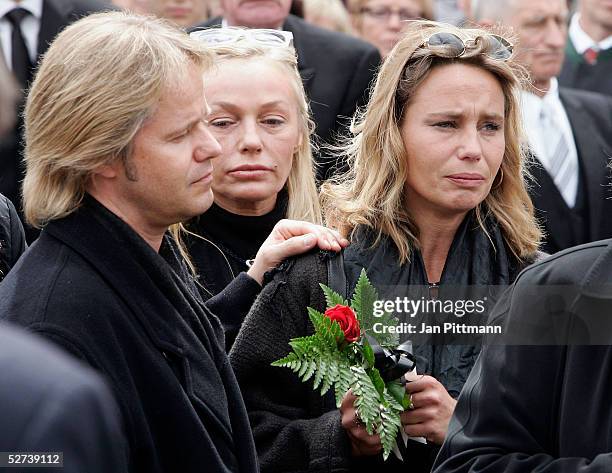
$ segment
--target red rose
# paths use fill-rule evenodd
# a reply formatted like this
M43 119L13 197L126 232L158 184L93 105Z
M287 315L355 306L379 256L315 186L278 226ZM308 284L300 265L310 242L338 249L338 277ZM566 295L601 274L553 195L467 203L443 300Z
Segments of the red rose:
M338 304L334 307L327 309L324 315L339 324L344 333L345 339L348 343L357 341L360 337L360 327L355 312L350 307Z

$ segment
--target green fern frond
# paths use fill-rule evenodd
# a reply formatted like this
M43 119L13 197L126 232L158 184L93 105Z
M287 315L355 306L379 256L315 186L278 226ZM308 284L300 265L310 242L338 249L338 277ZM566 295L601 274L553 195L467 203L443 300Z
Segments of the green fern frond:
M327 307L333 307L337 305L343 305L348 306L348 302L339 294L324 284L321 283L319 284L322 289L324 293Z
M373 314L374 308L374 304L378 297L377 291L370 282L364 269L362 269L352 297L351 306L356 313L362 330L365 331L371 331L375 322Z

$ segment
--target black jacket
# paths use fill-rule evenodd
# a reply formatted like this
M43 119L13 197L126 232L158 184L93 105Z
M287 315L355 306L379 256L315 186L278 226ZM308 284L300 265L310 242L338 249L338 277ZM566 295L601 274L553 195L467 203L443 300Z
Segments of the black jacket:
M0 282L4 278L10 269L14 266L21 254L25 251L26 245L24 231L16 211L10 200L0 194Z
M612 396L612 321L610 317L612 310L612 240L605 240L569 249L554 255L524 271L511 289L498 304L493 314L496 320L502 320L506 336L514 339L511 344L494 344L484 348L462 392L449 428L449 432L436 463L436 473L559 472L603 473L612 471L612 412L610 400Z
M608 165L612 157L612 98L599 94L584 91L560 88L559 93L570 122L578 155L579 167L579 190L578 201L582 201L584 208L581 217L581 223L576 223L571 216L571 212L547 171L538 162L530 168L535 180L529 191L536 210L536 215L543 225L545 233L542 249L549 254L580 244L612 237L612 202L611 173ZM580 226L575 230L574 225Z
M294 15L289 15L282 28L294 34L294 45L298 58L298 67L309 99L316 128L316 134L323 142L333 142L335 133L343 129L353 115L357 107L367 103L368 89L373 81L381 60L379 52L373 45L345 34L330 31L311 24ZM330 176L331 168L335 165L335 161L327 158L317 157L320 166L316 172L319 179ZM194 28L217 26L221 24L221 18L217 17Z
M223 346L222 328L217 318L203 306L169 238L165 238L159 255L126 224L91 198L86 198L81 208L66 218L50 222L0 287L0 316L48 338L83 360L105 376L114 392L122 413L129 449L130 471L148 473L177 471L184 472L257 472L254 444L242 398Z
M306 472L381 471L403 471L407 468L416 473L429 472L437 448L410 442L408 467L391 457L383 468L382 457L360 458L354 463L351 457L349 440L340 423L340 415L331 392L322 397L288 369L271 367L271 363L287 355L289 351L289 340L313 333L306 306L324 312L326 305L319 283L328 284L327 252L317 252L283 262L271 281L265 286L246 319L230 353L230 358L244 396L258 451L262 472ZM499 233L494 226L488 229L496 246L495 251L484 233L467 224L472 220L467 217L458 232L448 257L442 283L466 285L509 284L524 266L509 256ZM410 264L399 265L396 247L386 238L370 250L372 241L364 231L364 239L355 241L344 252L344 263L350 295L362 268L366 269L375 287L426 284L418 251ZM457 345L451 347L424 345L415 349L420 358L419 371L434 375L454 396L458 394L478 354L478 347Z
M63 468L51 470L67 473L123 473L128 471L118 409L108 389L95 373L47 342L3 323L0 327L0 371L2 375L0 386L0 444L6 452L63 452Z

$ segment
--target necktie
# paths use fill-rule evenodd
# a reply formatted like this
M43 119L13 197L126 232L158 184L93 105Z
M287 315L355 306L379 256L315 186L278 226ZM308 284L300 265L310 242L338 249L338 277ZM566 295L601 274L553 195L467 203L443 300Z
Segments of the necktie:
M553 109L546 103L543 105L540 117L543 136L548 156L548 160L545 167L568 206L571 208L575 205L578 181L578 162L570 157L569 147L564 134L561 128L558 124Z
M583 53L584 61L590 65L596 65L599 52L599 51L593 48L589 48Z
M12 47L12 71L23 89L27 88L31 76L32 66L27 48L21 30L21 23L24 17L30 14L28 11L22 8L15 8L7 13L5 16L12 26Z

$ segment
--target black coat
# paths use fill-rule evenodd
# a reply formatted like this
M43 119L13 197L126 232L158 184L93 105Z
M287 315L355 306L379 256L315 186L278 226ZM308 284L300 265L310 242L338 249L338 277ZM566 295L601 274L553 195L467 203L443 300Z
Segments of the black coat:
M535 182L529 190L536 210L536 215L542 223L546 234L542 247L543 251L551 254L569 247L584 243L612 237L612 200L611 175L608 165L612 155L612 98L599 94L583 91L561 88L559 94L569 119L575 141L579 163L579 200L583 201L584 209L578 233L572 225L577 223L570 218L570 210L547 171L537 162L530 167Z
M24 231L16 211L10 200L0 194L0 282L4 278L10 269L14 266L21 254L25 251L26 245Z
M357 107L366 104L368 96L368 89L373 81L381 60L379 52L373 45L345 34L330 31L311 24L294 15L289 15L282 28L294 34L294 46L297 52L299 69L310 103L318 137L325 142L333 142L334 134L348 124L348 119L352 117ZM329 177L331 168L335 164L334 160L319 158L318 178ZM221 24L221 18L217 17L194 28L217 26Z
M184 274L185 268L166 236L159 255L126 224L91 198L87 198L81 208L66 218L49 222L39 238L24 255L0 287L0 313L3 318L19 324L52 340L102 373L113 390L123 415L125 433L129 445L130 471L147 473L164 472L257 472L254 446L243 401L224 349L221 325L216 317L203 307L196 290Z
M3 323L0 327L0 371L2 375L0 386L0 444L6 452L63 452L63 468L50 470L68 473L127 473L127 463L118 409L108 389L96 374L49 343ZM14 467L11 471L25 471Z
M285 368L271 367L271 363L287 355L290 349L289 339L310 335L313 329L306 311L306 306L324 312L326 305L319 283L328 284L327 252L314 252L282 263L271 281L265 286L246 319L230 353L230 359L244 395L263 473L282 471L286 472L409 471L420 473L429 471L438 448L413 442L409 444L408 464L402 464L391 456L383 466L382 456L352 459L349 440L340 422L340 414L331 391L323 398L309 383L302 383L296 374ZM523 267L508 254L499 231L492 227L488 229L496 245L495 250L484 233L467 225L471 220L467 218L458 232L448 257L442 283L462 285L509 284ZM418 252L414 254L411 264L399 265L397 251L387 237L371 249L372 239L353 242L344 252L344 264L350 295L361 269L365 268L373 284L380 289L384 285L427 284ZM450 347L425 345L416 349L416 354L421 356L419 371L433 375L456 397L469 373L478 352L477 347L457 345Z
M572 248L554 255L524 271L512 288L498 304L493 314L496 319L503 321L504 331L515 339L513 344L493 344L484 348L461 394L444 444L436 463L436 473L559 472L603 473L612 471L612 376L612 290L612 239Z

